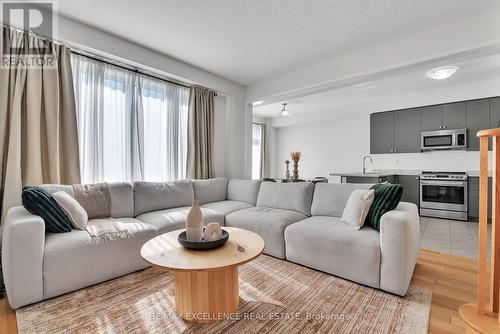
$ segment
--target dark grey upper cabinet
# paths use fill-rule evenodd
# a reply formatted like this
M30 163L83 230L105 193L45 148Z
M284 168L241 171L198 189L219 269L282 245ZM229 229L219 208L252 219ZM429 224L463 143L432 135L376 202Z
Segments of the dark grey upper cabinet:
M489 123L490 128L496 128L500 127L500 97L495 97L497 98L491 98L490 101L490 125Z
M401 201L406 202L413 203L419 206L419 179L417 175L398 175L399 184L401 184L403 188L403 193Z
M490 124L490 103L489 99L483 99L479 100L467 101L467 118L468 140L468 149L472 151L479 151L479 138L477 138L476 133L480 130L489 128Z
M479 141L476 135L478 131L489 128L500 128L500 97L488 98L408 109L371 114L370 154L391 153L409 153L420 152L421 132L445 129L461 129L466 128L468 132L468 151L479 151ZM489 149L491 150L491 140Z
M442 128L443 124L443 105L434 105L420 108L421 110L421 130L424 131L438 130Z
M375 154L392 153L394 149L394 112L385 112L381 113L370 114L370 153Z
M398 153L415 153L421 151L420 139L421 135L421 122L419 108L412 108L414 109L399 110L394 112L394 151Z
M461 129L466 128L467 124L466 102L459 102L455 103L443 104L443 123L442 125L444 129Z

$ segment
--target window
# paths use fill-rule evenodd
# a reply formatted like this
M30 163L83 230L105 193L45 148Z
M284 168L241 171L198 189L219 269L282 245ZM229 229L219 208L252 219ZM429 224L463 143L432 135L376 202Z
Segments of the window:
M166 181L184 178L187 152L187 122L189 91L188 89L82 56L72 54L72 61L78 128L80 164L82 183L129 181Z
M260 179L262 176L262 169L263 135L264 135L263 130L263 124L257 123L253 123L252 136L252 179Z

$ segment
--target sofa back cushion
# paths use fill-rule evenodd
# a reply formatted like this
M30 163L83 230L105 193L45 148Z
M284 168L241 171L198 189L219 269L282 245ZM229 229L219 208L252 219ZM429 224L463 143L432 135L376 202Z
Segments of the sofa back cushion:
M256 204L261 182L260 180L249 180L235 179L231 179L228 183L227 195L227 199L230 200L245 202L255 206Z
M113 183L108 183L109 188L110 192L111 202L111 217L117 218L134 217L134 205L133 186L131 183L123 182L117 182Z
M314 187L312 183L303 182L299 183L285 183L263 182L260 187L256 205L258 207L266 207L289 210L296 211L307 215L311 215L311 204Z
M357 189L369 189L373 184L362 184L340 183L317 183L315 187L313 199L311 207L311 214L315 216L326 216L341 217L348 200L352 192Z
M133 187L131 183L123 182L116 182L112 183L107 183L110 191L111 207L111 216L115 218L134 217L134 206ZM51 194L60 191L66 192L74 198L75 196L72 185L48 184L43 184L38 186Z
M194 197L198 200L200 204L222 201L226 200L227 194L227 188L228 180L223 177L218 177L214 178L208 179L193 180Z
M151 182L134 182L134 208L135 216L148 212L159 210L191 205L194 198L194 194L192 182L189 180L181 180L177 181L161 183Z

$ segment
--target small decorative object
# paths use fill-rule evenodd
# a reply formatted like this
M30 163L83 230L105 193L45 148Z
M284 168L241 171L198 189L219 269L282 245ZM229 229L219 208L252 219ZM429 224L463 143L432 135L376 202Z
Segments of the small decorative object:
M223 246L227 241L229 237L229 233L225 230L221 229L222 235L220 239L213 241L202 240L197 242L188 240L186 235L186 231L181 232L178 237L178 242L184 247L189 249L198 250L207 250L217 248Z
M301 152L291 152L291 158L293 162L293 180L297 180L299 178L298 169L298 161L299 161L301 156Z
M219 224L220 223L213 222L209 223L205 229L204 234L204 240L207 241L214 241L220 239L222 236L222 230Z
M199 242L202 240L203 235L204 221L201 209L200 208L198 200L194 200L191 208L186 220L186 235L188 241Z
M290 174L289 167L290 161L288 160L285 161L286 165L285 179L288 180L290 179Z

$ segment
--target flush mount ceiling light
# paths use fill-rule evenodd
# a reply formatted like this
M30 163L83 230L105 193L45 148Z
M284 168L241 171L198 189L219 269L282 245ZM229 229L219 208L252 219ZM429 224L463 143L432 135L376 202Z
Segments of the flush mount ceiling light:
M279 114L280 117L284 117L291 116L291 113L286 110L287 103L283 103L282 106L282 108Z
M437 68L436 68L428 72L426 76L433 79L438 80L446 79L452 76L459 68L456 66L445 66Z

